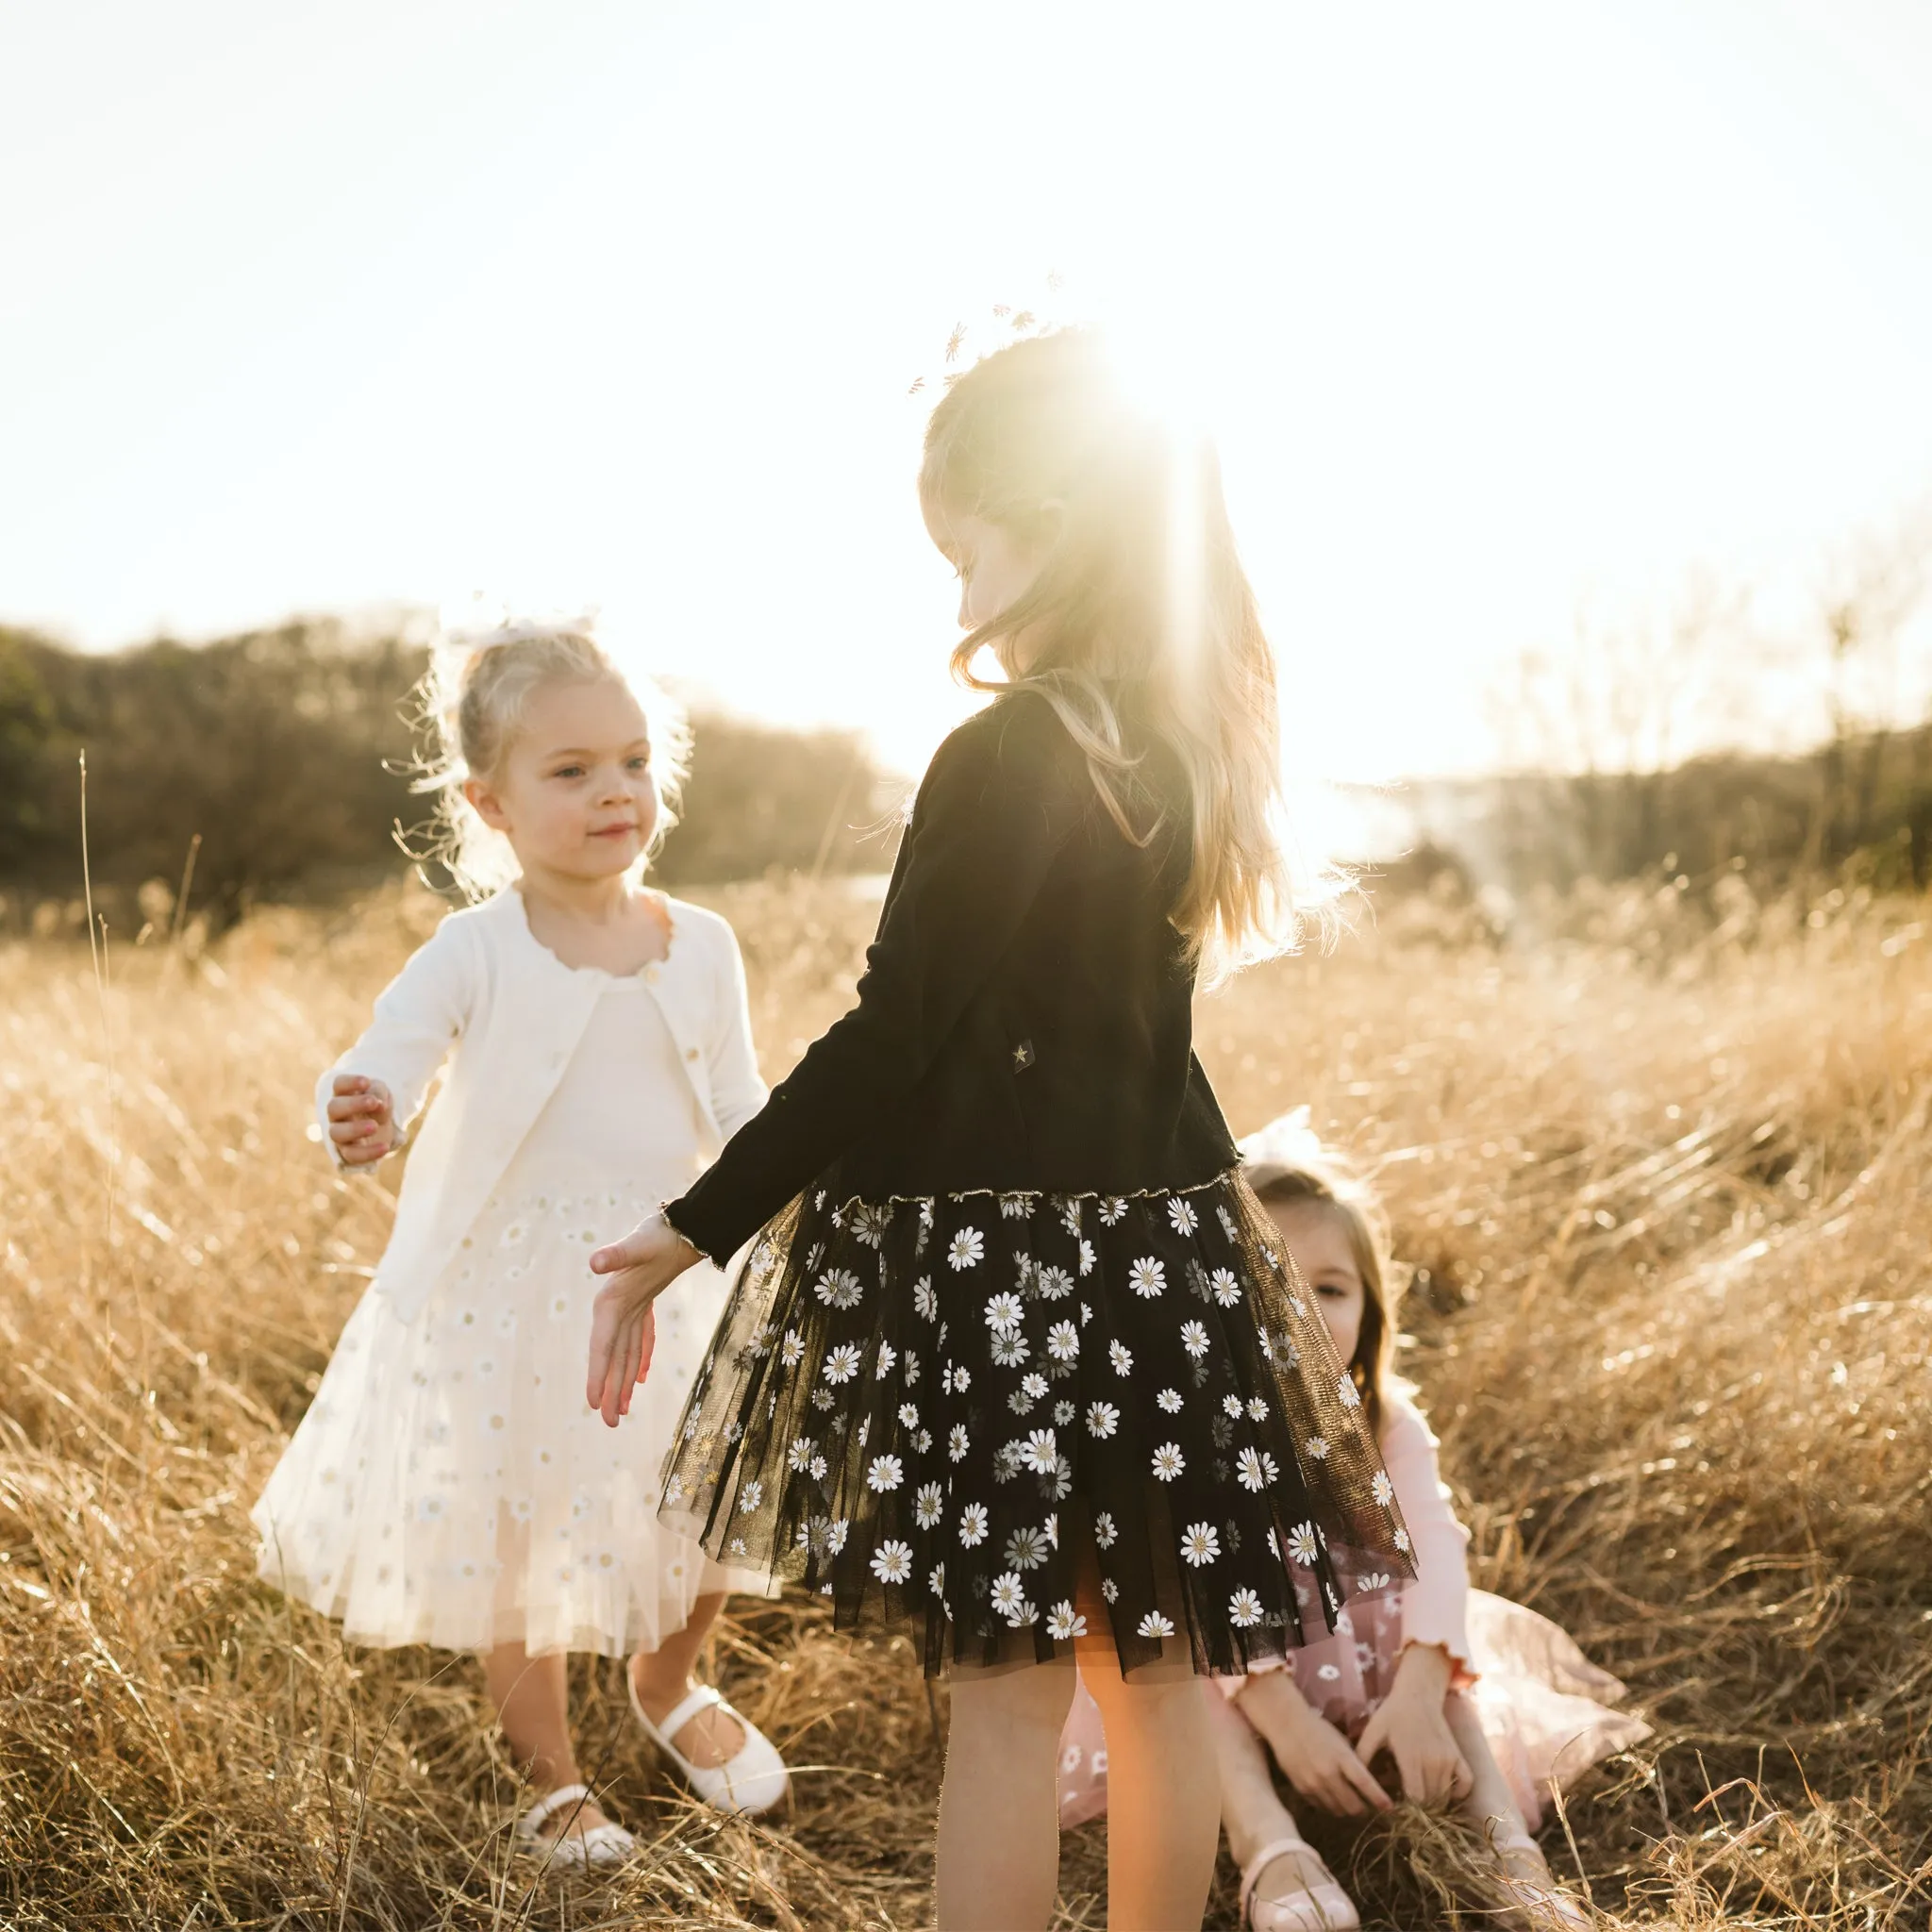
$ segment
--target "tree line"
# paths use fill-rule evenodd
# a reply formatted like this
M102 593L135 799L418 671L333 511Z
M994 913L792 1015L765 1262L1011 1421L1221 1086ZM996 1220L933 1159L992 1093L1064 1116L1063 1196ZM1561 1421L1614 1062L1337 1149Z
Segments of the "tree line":
M219 927L259 901L317 896L354 887L406 862L398 843L429 818L432 802L411 791L408 775L419 748L403 712L425 662L423 646L398 635L359 636L333 620L305 620L193 645L164 639L111 654L82 653L28 631L0 627L0 891L19 900L79 894L83 817L94 890L114 896L158 878L178 885L192 854L192 905ZM878 824L891 818L890 785L858 732L784 730L699 711L683 811L658 861L658 874L671 885L756 875L773 868L839 872L882 868L891 858Z

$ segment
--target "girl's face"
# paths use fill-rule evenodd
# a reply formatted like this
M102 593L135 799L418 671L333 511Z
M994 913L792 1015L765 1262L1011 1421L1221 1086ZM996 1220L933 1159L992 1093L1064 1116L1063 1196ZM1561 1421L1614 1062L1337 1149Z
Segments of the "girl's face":
M646 850L660 809L651 768L646 719L634 694L619 679L555 679L533 691L495 774L465 783L465 795L486 823L508 837L523 869L577 879L606 879L625 873Z
M953 565L960 581L959 626L963 631L975 629L1013 605L1034 582L1043 560L1037 551L1008 529L975 515L957 515L927 500L923 506L926 525L935 544Z
M1343 1364L1353 1363L1365 1307L1365 1289L1344 1217L1321 1201L1300 1201L1282 1204L1264 1204L1305 1280L1317 1295L1320 1308Z

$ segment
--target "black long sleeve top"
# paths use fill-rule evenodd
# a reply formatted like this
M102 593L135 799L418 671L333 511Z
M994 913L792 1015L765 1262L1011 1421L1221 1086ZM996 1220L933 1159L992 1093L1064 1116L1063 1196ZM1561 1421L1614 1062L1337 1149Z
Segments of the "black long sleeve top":
M822 1036L694 1187L666 1208L667 1219L701 1250L721 1261L814 1181L839 1201L916 1197L975 1190L1112 1194L1199 1185L1234 1165L1239 1156L1191 1042L1192 956L1171 920L1191 862L1185 790L1151 738L1138 788L1153 837L1142 843L1125 837L1099 796L1081 753L1044 697L1024 690L1004 696L953 732L936 754L915 799L853 1008Z

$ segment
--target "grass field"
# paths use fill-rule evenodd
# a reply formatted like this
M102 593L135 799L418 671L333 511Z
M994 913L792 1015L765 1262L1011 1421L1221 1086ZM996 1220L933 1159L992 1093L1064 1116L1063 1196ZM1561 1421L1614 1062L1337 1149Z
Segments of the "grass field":
M1257 972L1201 1008L1201 1049L1238 1129L1298 1102L1379 1169L1415 1281L1404 1364L1422 1387L1474 1537L1477 1580L1552 1614L1628 1683L1657 1739L1593 1775L1544 1842L1613 1924L1924 1928L1932 1900L1932 911L1906 903L1756 904L1735 880L1717 918L1671 891L1602 894L1521 913L1506 941L1457 906L1407 899L1337 951ZM624 1879L591 1887L536 1881L507 1847L517 1791L467 1659L344 1651L329 1626L256 1585L246 1515L384 1239L383 1196L336 1180L305 1132L312 1075L360 1027L372 994L435 914L400 892L340 915L259 914L208 955L112 941L105 989L85 945L21 942L0 950L0 1922L9 1926L917 1926L926 1923L938 1722L904 1641L852 1644L800 1601L756 1607L720 1640L719 1677L799 1766L794 1811L768 1831L721 1825L679 1802L626 1726L614 1665L580 1666L585 1760L653 1849ZM844 1001L873 908L842 889L745 886L713 895L743 935L767 1074L777 1074ZM1329 1841L1374 1925L1451 1924L1456 1843L1427 1819L1402 1813L1357 1845ZM1067 1840L1064 1924L1103 1924L1104 1837L1096 1825ZM1235 1923L1225 1866L1212 1924Z

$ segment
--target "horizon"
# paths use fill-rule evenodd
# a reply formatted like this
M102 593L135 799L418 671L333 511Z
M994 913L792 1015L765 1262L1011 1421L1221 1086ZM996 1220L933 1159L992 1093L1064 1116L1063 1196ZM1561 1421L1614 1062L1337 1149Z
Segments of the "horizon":
M126 6L8 24L9 66L39 83L0 133L0 173L37 188L0 215L13 282L0 300L1 434L14 458L0 484L0 618L94 650L414 605L481 587L528 602L596 603L652 638L654 669L763 723L860 727L886 764L910 773L971 701L944 677L953 601L912 500L921 402L959 322L970 356L1002 338L993 304L1039 306L1053 269L1063 317L1102 319L1199 392L1220 435L1234 520L1284 665L1284 731L1297 766L1350 785L1456 775L1511 762L1493 713L1523 651L1587 664L1650 625L1654 651L1699 579L1757 593L1729 634L1724 687L1682 743L1800 743L1820 728L1819 601L1848 556L1928 501L1932 473L1932 18L1903 4L1492 8L1452 24L1407 6L1399 29L1230 4L1164 34L1153 10L987 8L967 35L936 11L861 7L808 23L766 5L725 23L700 8L355 6L310 24L210 0L159 23ZM1901 719L1932 700L1924 611L1887 671Z

